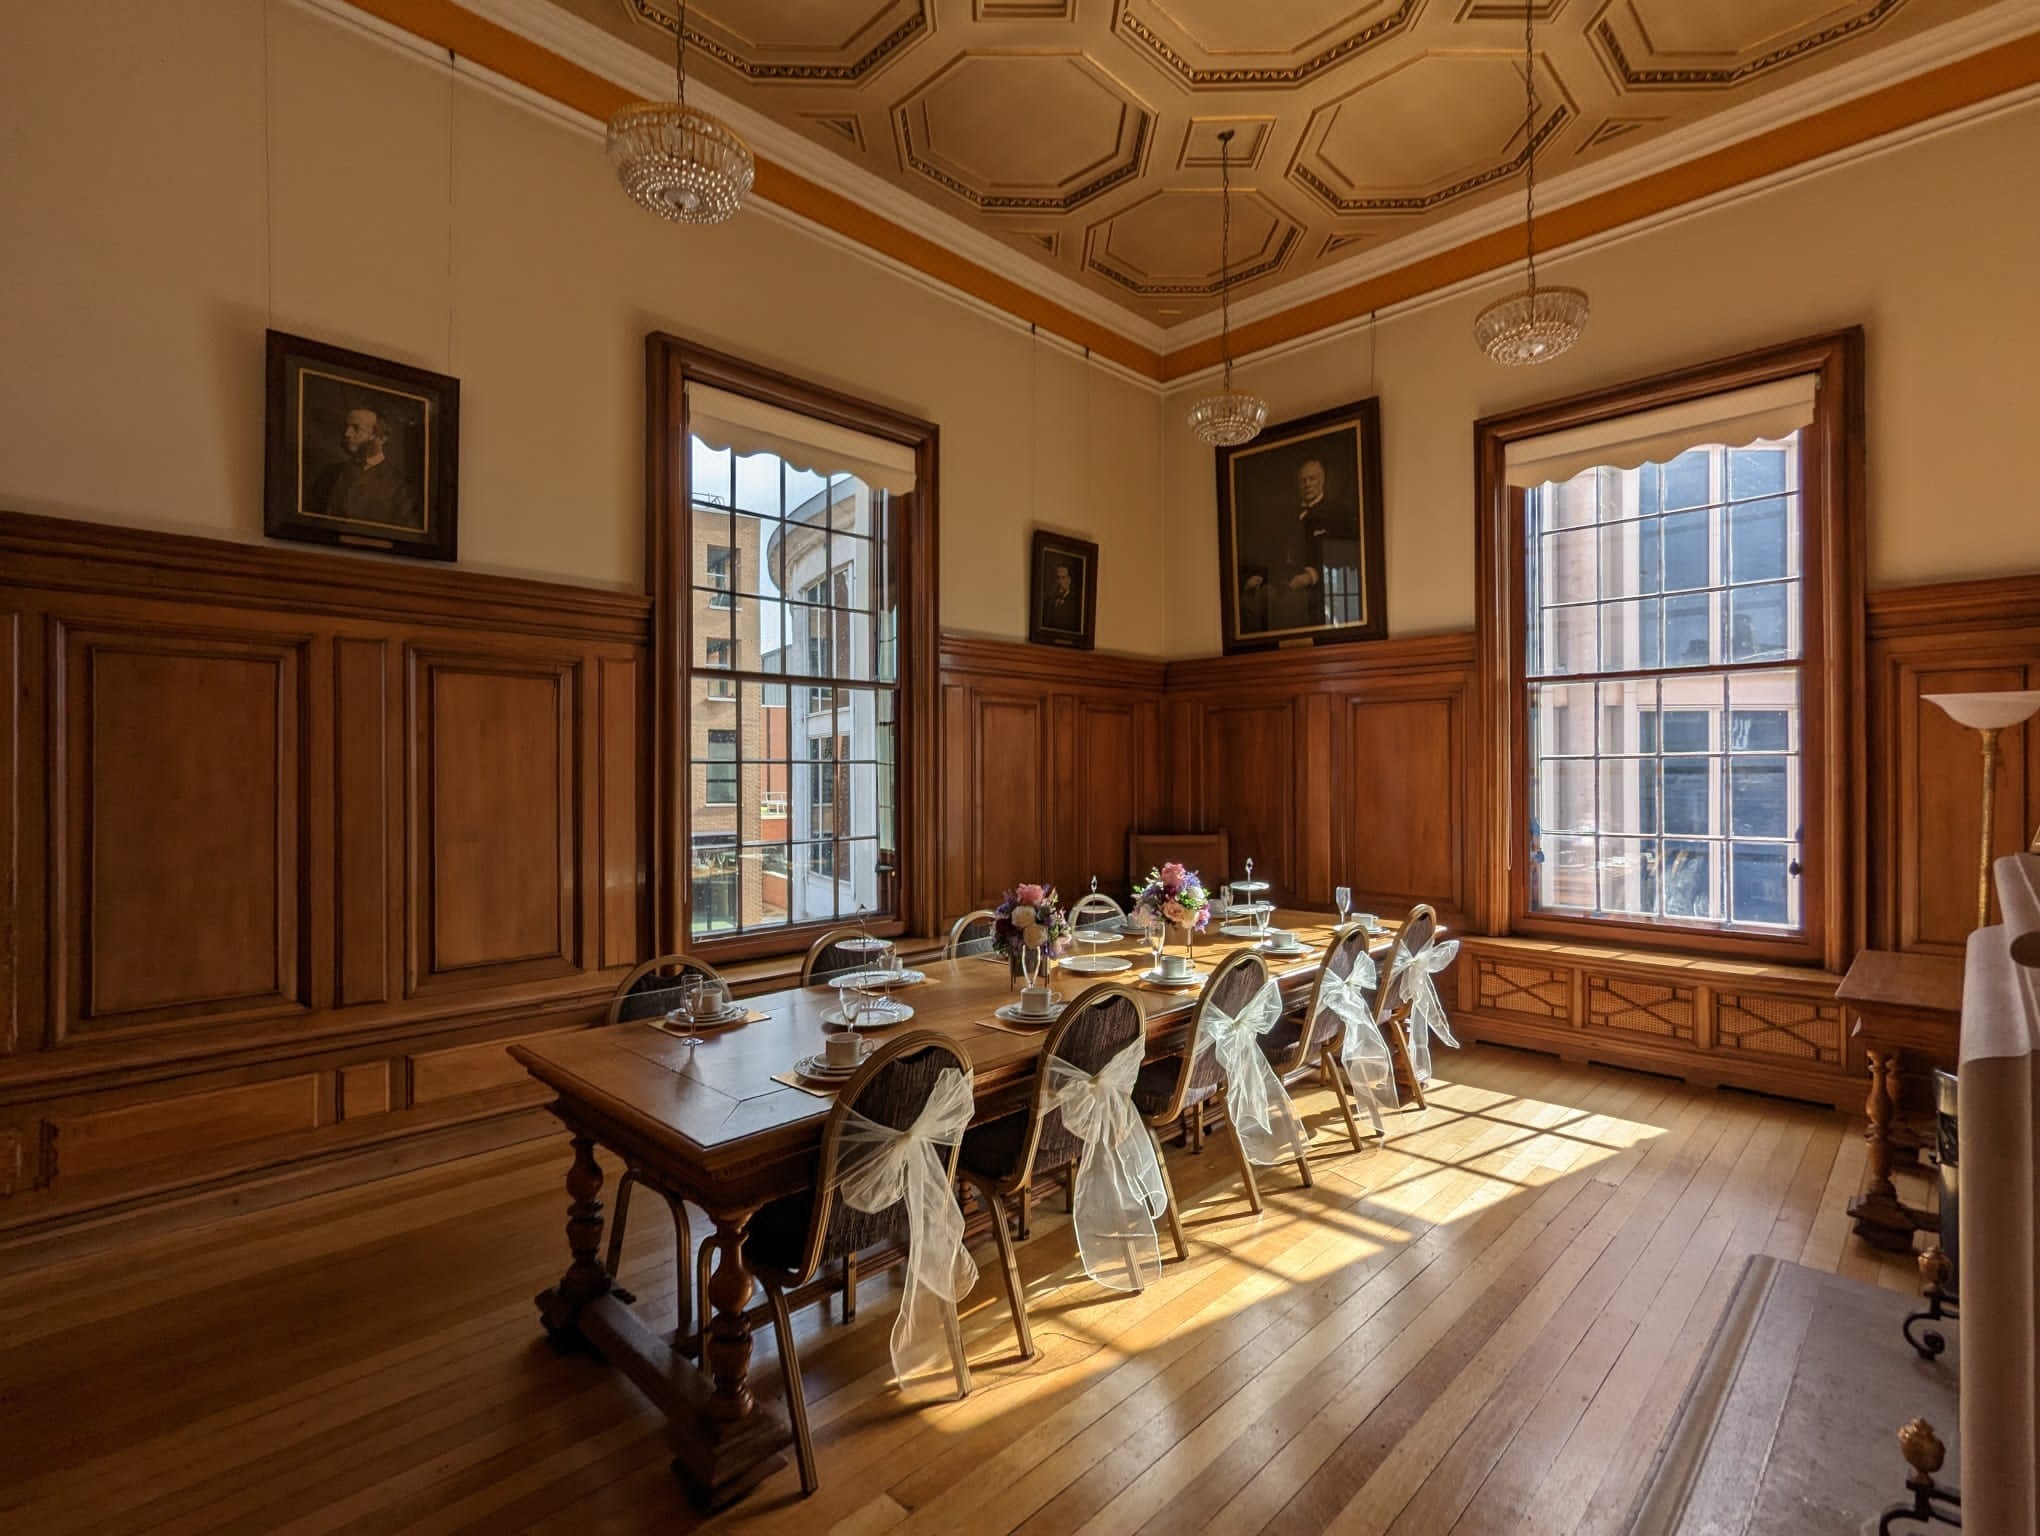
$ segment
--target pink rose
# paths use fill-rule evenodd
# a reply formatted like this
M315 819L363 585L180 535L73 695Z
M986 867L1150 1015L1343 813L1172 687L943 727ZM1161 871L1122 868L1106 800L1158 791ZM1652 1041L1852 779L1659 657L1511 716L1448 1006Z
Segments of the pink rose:
M1016 889L1015 894L1019 903L1036 904L1042 902L1046 895L1045 887L1039 884L1021 884Z
M1164 902L1162 910L1165 917L1173 924L1180 926L1189 921L1189 914L1179 901L1171 899Z
M1160 867L1160 879L1165 888L1172 892L1180 888L1186 873L1186 867L1181 862L1167 862Z

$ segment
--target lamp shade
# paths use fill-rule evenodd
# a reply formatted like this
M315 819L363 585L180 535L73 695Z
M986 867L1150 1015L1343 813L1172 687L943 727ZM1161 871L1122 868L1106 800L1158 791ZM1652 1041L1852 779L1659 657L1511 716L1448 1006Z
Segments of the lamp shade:
M1977 730L1999 729L2019 724L2040 711L2040 690L2026 690L1923 695L1923 699L1938 706L1960 725Z

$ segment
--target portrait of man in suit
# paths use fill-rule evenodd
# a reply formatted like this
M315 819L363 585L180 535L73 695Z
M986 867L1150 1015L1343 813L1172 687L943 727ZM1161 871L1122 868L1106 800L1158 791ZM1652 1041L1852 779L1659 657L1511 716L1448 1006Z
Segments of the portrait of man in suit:
M1096 544L1037 530L1034 537L1030 591L1029 639L1035 643L1090 649L1095 631L1095 590Z
M1333 631L1374 624L1379 571L1369 570L1370 543L1378 540L1379 515L1368 476L1379 472L1362 457L1373 441L1356 415L1350 421L1312 431L1285 433L1278 427L1251 444L1222 452L1222 540L1230 602L1227 642L1311 641Z
M383 411L365 403L346 410L340 437L341 456L316 475L308 491L305 510L326 517L393 528L423 529L421 487L414 485L392 455L391 429Z

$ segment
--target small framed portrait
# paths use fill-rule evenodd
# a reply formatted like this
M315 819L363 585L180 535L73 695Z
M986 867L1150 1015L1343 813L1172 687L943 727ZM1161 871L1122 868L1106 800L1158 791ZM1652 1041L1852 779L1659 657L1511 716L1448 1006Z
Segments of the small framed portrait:
M1216 450L1223 645L1226 653L1387 637L1378 398L1370 399L1271 427L1247 445Z
M267 332L267 411L264 530L268 536L374 549L428 559L454 560L457 552L458 380L431 372L273 330Z
M1032 539L1029 640L1033 643L1087 650L1095 648L1096 582L1098 544L1038 529Z

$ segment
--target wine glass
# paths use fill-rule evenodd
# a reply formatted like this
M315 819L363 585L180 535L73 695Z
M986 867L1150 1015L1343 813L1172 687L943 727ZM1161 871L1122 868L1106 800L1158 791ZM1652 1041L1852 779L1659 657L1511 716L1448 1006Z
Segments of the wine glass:
M1339 919L1342 926L1347 922L1352 902L1351 887L1342 885L1335 889L1334 898L1339 915Z
M1022 943L1019 959L1023 987L1031 988L1037 985L1043 968L1044 953L1041 947Z
M1159 976L1162 969L1162 959L1166 943L1167 923L1159 912L1145 912L1142 918L1148 944L1152 953L1152 968L1155 975Z
M690 1047L697 1047L705 1042L695 1030L695 1021L703 1014L705 997L704 978L699 973L689 972L679 977L673 993L675 1005L667 1017L668 1022L679 1025L687 1031L679 1037L680 1044Z

